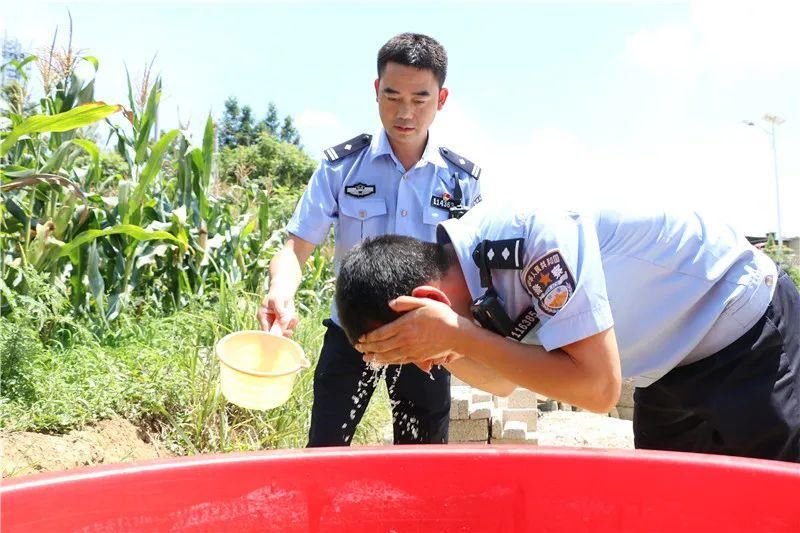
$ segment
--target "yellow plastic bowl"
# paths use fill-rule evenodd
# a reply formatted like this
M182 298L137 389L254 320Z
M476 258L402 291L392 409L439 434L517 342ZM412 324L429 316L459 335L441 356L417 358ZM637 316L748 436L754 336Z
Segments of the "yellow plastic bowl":
M292 391L296 374L303 369L309 368L310 364L299 344L287 338L263 331L249 330L232 333L221 339L216 346L216 353L220 362L220 380L222 393L228 401L244 408L262 410L270 409L281 405L288 399Z

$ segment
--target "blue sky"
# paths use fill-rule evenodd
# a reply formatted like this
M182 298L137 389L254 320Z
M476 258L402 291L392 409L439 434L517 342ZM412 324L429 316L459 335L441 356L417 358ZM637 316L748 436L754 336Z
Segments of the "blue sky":
M372 86L377 49L391 36L404 30L434 35L447 48L450 60L447 83L452 95L433 126L442 141L483 166L485 196L557 207L596 207L634 204L698 209L729 220L747 232L757 234L776 230L775 185L770 137L761 129L741 124L746 118L766 127L760 117L769 112L787 120L776 129L783 234L800 235L800 59L799 6L791 0L669 2L385 2L361 3L61 2L3 0L0 29L32 48L49 44L55 25L64 36L69 8L74 19L74 45L101 59L96 96L109 102L125 102L124 64L136 78L156 53L155 71L163 76L162 128L177 127L177 115L197 132L209 110L217 117L227 96L234 95L262 118L270 101L295 118L308 153L318 158L323 148L376 128L378 121Z

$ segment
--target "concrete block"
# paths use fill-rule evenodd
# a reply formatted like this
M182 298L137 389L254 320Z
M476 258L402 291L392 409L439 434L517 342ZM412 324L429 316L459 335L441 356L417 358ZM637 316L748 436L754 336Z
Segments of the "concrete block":
M452 420L468 419L469 417L470 402L468 398L455 396L456 397L451 397L450 418Z
M554 400L550 400L538 405L538 409L543 412L554 411L558 411L558 402Z
M537 405L536 393L527 389L521 388L516 388L508 398L508 406L512 408L529 408Z
M620 419L629 420L633 420L633 415L634 407L617 407Z
M456 396L471 399L472 393L472 387L468 385L451 385L450 391L451 397Z
M497 396L493 396L492 399L494 406L499 408L503 408L508 407L509 400L508 397Z
M559 405L559 409L562 411L572 411L573 409L572 405L565 402L560 402Z
M538 432L527 432L524 438L518 439L513 439L501 438L497 439L493 438L491 441L491 444L505 445L538 445Z
M449 427L449 442L453 443L464 442L488 442L489 438L489 419L469 419L467 420L451 420Z
M623 407L628 407L632 408L634 405L633 394L635 387L632 383L628 382L623 382L622 384L620 397L618 401L617 405Z
M469 409L469 419L487 419L491 418L491 415L493 406L490 400L485 402L472 404Z
M473 388L472 393L472 402L475 404L479 403L492 402L492 396L490 393L482 391L478 389Z
M503 426L502 439L519 439L524 440L527 432L527 426L524 422L516 421L511 420L504 423Z
M508 421L516 421L523 422L526 424L528 431L536 430L538 418L538 408L507 408L502 410L502 422L504 423Z
M617 407L615 407L611 409L611 411L607 414L611 417L616 418L620 418L620 414Z
M490 439L492 441L496 439L502 438L503 428L503 421L501 417L494 416L491 420Z

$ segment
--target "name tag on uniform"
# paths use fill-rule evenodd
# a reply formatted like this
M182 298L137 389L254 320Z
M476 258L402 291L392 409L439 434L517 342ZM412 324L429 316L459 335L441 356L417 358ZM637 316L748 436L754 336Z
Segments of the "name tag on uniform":
M540 322L540 320L534 308L530 307L521 313L515 322L508 336L515 341L527 344L533 344L528 340L529 335L536 330Z
M431 197L431 206L441 209L450 211L449 209L457 205L449 193L445 193L441 196L435 196L435 195Z

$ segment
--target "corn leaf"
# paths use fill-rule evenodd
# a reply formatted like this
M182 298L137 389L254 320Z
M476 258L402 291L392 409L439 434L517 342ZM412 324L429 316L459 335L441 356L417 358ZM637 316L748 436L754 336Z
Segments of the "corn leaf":
M144 168L140 176L139 182L136 187L131 198L132 206L135 207L141 206L146 192L155 176L160 172L163 159L169 146L180 132L176 128L162 136L156 144L152 147L150 155Z
M181 244L179 240L169 233L162 231L151 231L134 225L122 224L109 229L101 230L94 229L83 232L61 248L60 256L66 256L84 244L91 242L100 237L117 234L123 234L140 241L155 240L166 240Z
M4 156L14 145L21 136L33 133L54 132L63 132L86 126L103 119L120 110L122 106L116 105L109 105L102 102L93 102L75 108L65 112L53 115L37 115L29 117L16 127L12 131L0 145L0 156Z
M105 292L105 285L104 280L100 272L99 265L100 259L96 242L92 242L88 250L87 265L87 271L90 290L95 299L98 310L102 316L105 316L105 304L104 300Z
M73 139L71 142L83 149L89 154L92 160L92 172L93 178L88 182L99 182L102 178L100 161L100 150L94 142L86 139Z

